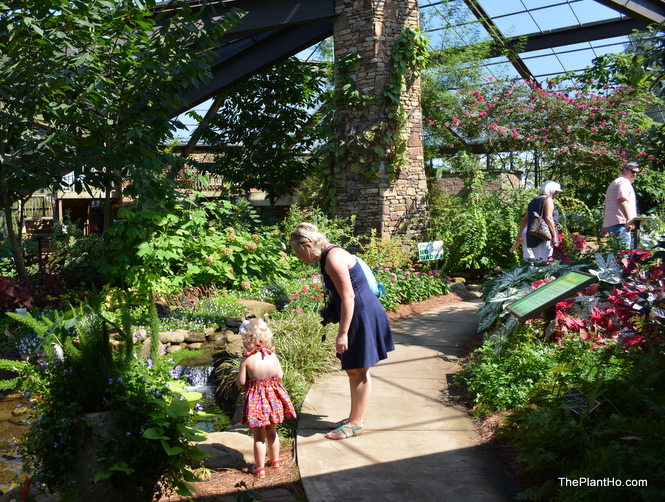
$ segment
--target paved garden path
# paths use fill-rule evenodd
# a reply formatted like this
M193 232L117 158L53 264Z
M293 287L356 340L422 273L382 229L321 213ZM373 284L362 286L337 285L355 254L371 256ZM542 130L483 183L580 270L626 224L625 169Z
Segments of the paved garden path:
M393 324L396 350L371 370L373 389L370 404L365 419L365 432L357 437L334 441L324 437L329 422L341 420L348 413L349 401L348 379L343 372L330 373L318 379L307 394L299 421L297 439L297 459L308 502L355 501L419 501L496 502L513 500L518 490L508 475L507 468L483 446L478 443L474 423L466 409L449 401L448 389L456 359L463 355L465 346L477 335L475 312L480 300L453 303Z

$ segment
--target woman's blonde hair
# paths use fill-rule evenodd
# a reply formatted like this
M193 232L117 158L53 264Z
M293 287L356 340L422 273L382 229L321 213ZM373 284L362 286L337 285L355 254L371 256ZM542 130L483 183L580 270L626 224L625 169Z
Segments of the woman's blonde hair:
M243 341L251 345L255 346L260 344L265 347L269 346L272 341L273 333L264 320L259 318L253 318L244 322L239 331L242 337Z
M327 237L321 233L315 225L308 223L299 223L293 231L291 235L290 242L297 245L302 245L309 241L313 246L320 250L324 249L330 244Z

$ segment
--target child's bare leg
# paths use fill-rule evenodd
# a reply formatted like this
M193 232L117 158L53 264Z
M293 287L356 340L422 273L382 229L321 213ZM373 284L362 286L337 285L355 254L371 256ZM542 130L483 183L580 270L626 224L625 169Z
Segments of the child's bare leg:
M270 461L274 462L279 459L280 451L280 445L278 436L277 432L277 428L276 424L272 424L265 427L267 441L268 445L268 449L270 456Z
M263 468L265 465L266 447L265 443L266 437L266 427L251 427L254 441L253 448L254 457L256 468Z

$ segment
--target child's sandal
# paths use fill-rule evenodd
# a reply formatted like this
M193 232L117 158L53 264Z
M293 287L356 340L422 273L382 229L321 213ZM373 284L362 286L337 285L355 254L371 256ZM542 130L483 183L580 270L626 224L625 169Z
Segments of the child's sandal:
M253 467L249 467L248 472L258 478L264 478L266 475L266 471L264 467L260 468L255 467L257 466L251 466Z
M267 467L271 467L273 469L279 469L282 467L280 458L274 461L270 461L266 463Z

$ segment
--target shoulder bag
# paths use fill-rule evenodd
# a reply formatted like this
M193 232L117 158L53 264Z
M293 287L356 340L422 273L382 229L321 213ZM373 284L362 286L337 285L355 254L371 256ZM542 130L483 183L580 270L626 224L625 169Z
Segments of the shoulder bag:
M544 211L544 203L540 214L533 210L533 220L529 228L529 233L533 236L543 240L551 240L552 236L549 228L547 224L542 215Z

